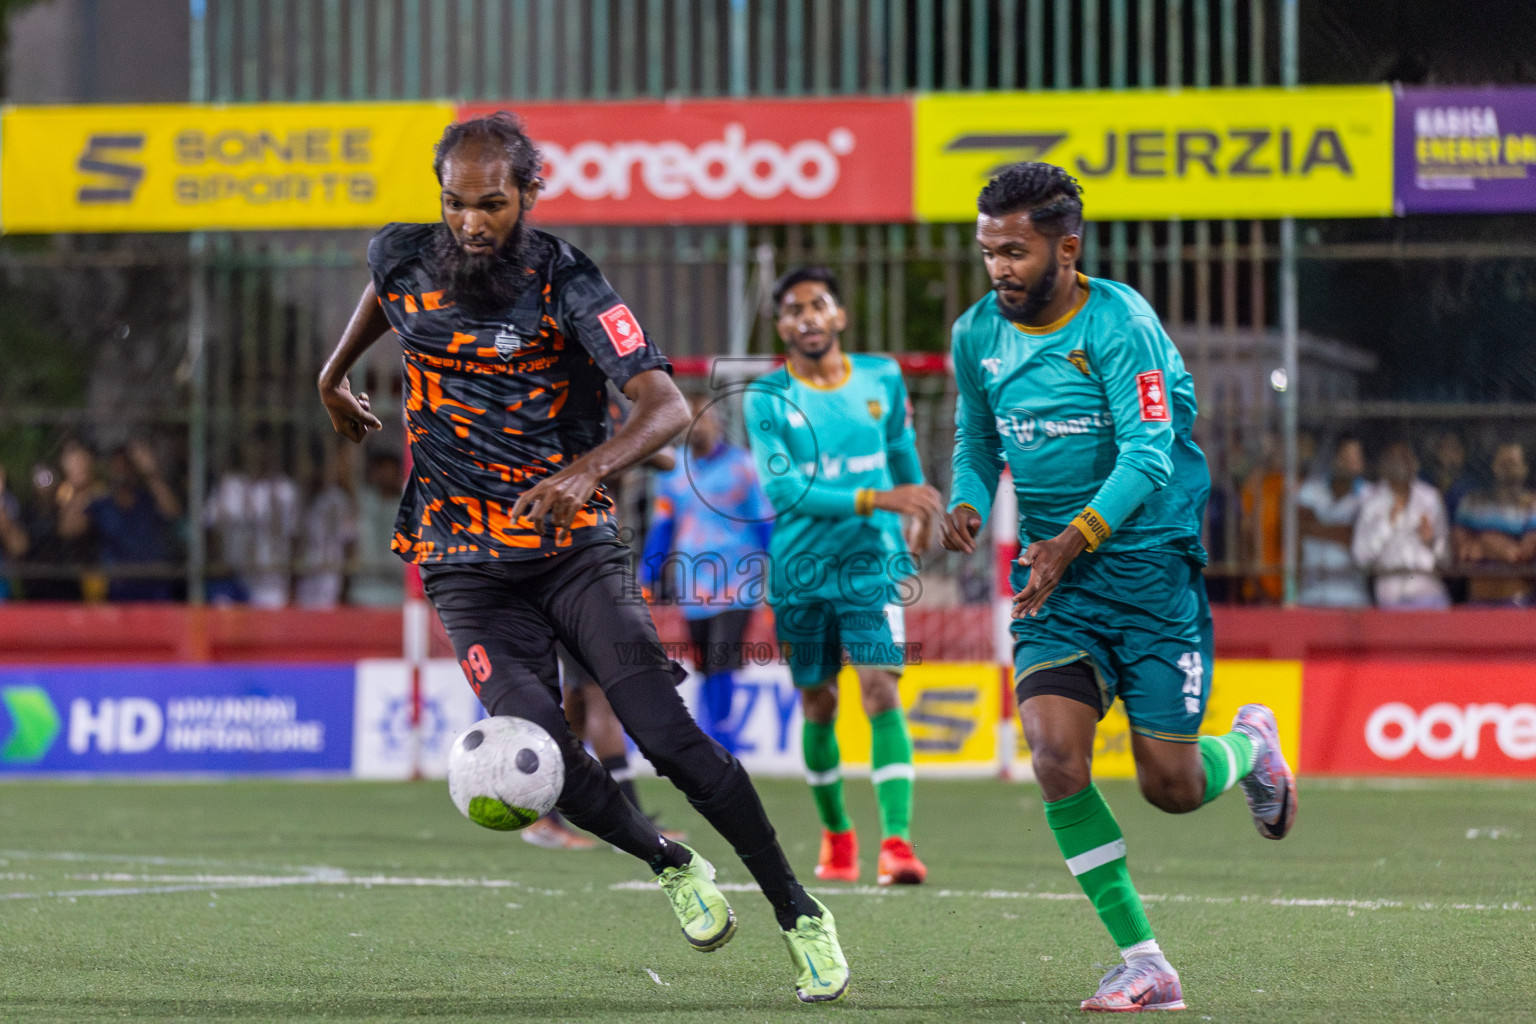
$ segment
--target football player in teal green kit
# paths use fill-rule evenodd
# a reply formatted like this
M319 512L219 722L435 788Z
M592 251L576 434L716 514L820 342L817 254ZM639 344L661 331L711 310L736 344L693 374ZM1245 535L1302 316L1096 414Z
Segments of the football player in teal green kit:
M787 273L775 286L776 329L787 350L786 365L752 383L744 398L744 415L762 487L776 514L770 549L769 597L780 643L799 691L805 719L801 740L808 779L825 830L816 875L827 880L858 881L857 839L844 804L835 722L838 700L836 680L843 659L857 667L863 707L872 725L871 765L882 831L876 878L881 885L921 883L927 871L910 846L914 754L897 685L906 657L902 612L917 566L902 536L900 514L914 518L914 550L926 549L931 525L944 513L940 494L924 482L899 366L886 357L842 353L838 338L848 322L831 271L812 267Z
M1200 531L1210 484L1205 458L1191 437L1196 405L1192 379L1149 305L1128 286L1076 273L1082 221L1081 192L1075 179L1053 164L1027 163L1006 167L980 192L977 238L994 289L954 324L952 353L958 387L952 493L942 539L949 549L971 552L1006 461L1017 494L1021 555L1012 575L1015 677L1020 715L1050 827L1070 869L1124 956L1081 1009L1115 1011L1184 1008L1179 976L1161 952L1128 872L1125 839L1090 775L1096 725L1117 696L1126 706L1140 788L1149 803L1173 814L1193 811L1240 781L1261 836L1285 837L1297 814L1294 776L1282 756L1274 714L1261 704L1244 705L1227 735L1199 737L1212 667L1212 625L1203 582Z

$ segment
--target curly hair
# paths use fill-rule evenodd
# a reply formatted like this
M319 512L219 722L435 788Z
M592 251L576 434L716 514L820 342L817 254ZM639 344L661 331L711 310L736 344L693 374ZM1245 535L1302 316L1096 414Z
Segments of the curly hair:
M1045 162L1023 162L1002 167L981 191L977 201L978 211L985 215L997 217L1028 210L1030 221L1038 231L1051 238L1081 233L1083 220L1082 190L1077 180L1060 167Z
M505 110L493 114L451 124L445 129L434 150L433 171L441 184L444 163L460 145L471 144L501 151L507 160L510 173L520 191L535 181L543 164L542 155L526 133L520 119Z

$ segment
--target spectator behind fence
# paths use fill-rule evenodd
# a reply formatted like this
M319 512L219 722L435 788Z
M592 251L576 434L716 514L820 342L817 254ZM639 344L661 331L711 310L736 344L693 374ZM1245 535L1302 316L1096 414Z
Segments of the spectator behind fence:
M1493 487L1470 494L1461 501L1455 514L1454 547L1457 562L1505 569L1523 565L1529 572L1536 557L1536 496L1525 487L1528 469L1523 446L1515 442L1499 445L1492 460ZM1532 604L1532 581L1529 575L1506 575L1494 572L1470 577L1467 596L1472 603L1524 607Z
M323 483L305 511L302 524L303 570L295 588L295 605L312 609L334 608L340 603L345 582L345 570L350 553L357 540L357 512L353 492L351 452L333 448L326 455Z
M274 446L268 433L259 432L247 443L245 472L231 472L221 479L207 506L204 525L216 531L223 563L235 574L233 581L224 581L210 588L210 599L217 603L248 601L255 607L278 608L288 604L292 570L293 544L299 525L299 497L295 483L278 469Z
M54 567L70 570L69 576L60 579L59 595L70 594L66 599L105 600L107 588L105 578L92 568L97 562L97 539L92 532L86 509L105 492L97 478L94 453L82 442L71 439L63 444L60 454L61 480L54 492L53 512L55 532L59 542Z
M1432 455L1432 465L1421 472L1421 479L1433 486L1441 493L1446 510L1448 521L1454 522L1460 502L1476 488L1476 482L1466 465L1467 458L1465 446L1459 434L1453 431L1446 431L1437 438Z
M1374 576L1375 599L1379 607L1404 610L1447 608L1449 596L1436 570L1445 557L1448 545L1448 525L1441 496L1433 486L1416 478L1418 463L1410 445L1402 441L1389 446L1380 460L1381 482L1363 499L1352 542L1355 561Z
M400 606L403 601L403 565L391 548L402 491L401 460L392 452L376 451L368 456L364 484L356 494L355 545L355 569L350 579L347 594L349 603L368 606Z
M1362 504L1370 488L1363 476L1365 466L1362 443L1355 437L1343 437L1337 443L1328 476L1314 476L1300 487L1297 495L1301 543L1299 604L1321 607L1362 607L1371 604L1364 575L1356 565L1351 552L1354 526Z
M1276 434L1265 435L1259 461L1245 479L1241 495L1241 527L1244 557L1253 558L1265 571L1244 578L1243 595L1247 601L1259 603L1277 603L1283 598L1283 578L1280 571L1283 561L1283 529L1286 486L1284 441ZM1316 439L1307 431L1297 433L1297 464L1304 469L1316 454Z
M146 442L135 441L114 451L108 459L108 491L90 502L84 513L95 541L98 561L108 576L107 599L116 602L172 600L175 595L174 581L165 574L172 557L172 529L182 513L182 504L161 475L156 458ZM160 575L113 574L112 569L157 566Z
M58 531L59 513L59 493L63 483L60 472L45 462L34 464L31 476L32 491L30 498L23 506L23 520L30 544L20 584L25 600L79 601L82 596L78 574L66 573L65 565L69 560L66 550L68 544Z
M0 465L0 602L11 597L11 574L16 562L25 556L30 546L28 534L23 523L21 506L19 501L7 485L7 477L4 467Z

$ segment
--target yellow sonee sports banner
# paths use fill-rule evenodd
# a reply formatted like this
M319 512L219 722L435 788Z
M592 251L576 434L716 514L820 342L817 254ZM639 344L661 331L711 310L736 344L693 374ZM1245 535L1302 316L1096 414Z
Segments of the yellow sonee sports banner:
M1175 92L1074 92L923 95L915 100L915 210L918 221L963 221L975 219L977 193L1000 165L1037 159L1063 166L1083 184L1086 216L1094 220L1308 216L1326 217L1391 215L1393 100L1386 86L1186 90Z
M149 105L11 108L3 112L0 205L0 226L7 232L152 231L374 227L391 220L432 220L438 215L437 188L429 170L434 142L456 113L447 103L289 104L234 106Z
M914 747L914 760L917 770L925 774L994 775L998 768L998 726L1001 704L999 667L990 663L927 663L908 666L900 680L900 693ZM872 742L870 724L862 708L856 670L845 666L838 677L839 703L836 731L844 768L869 768Z

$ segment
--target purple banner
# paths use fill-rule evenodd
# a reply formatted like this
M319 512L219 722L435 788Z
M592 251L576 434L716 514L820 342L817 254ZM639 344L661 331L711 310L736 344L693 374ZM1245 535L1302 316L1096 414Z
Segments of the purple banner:
M1480 89L1403 89L1397 94L1395 108L1395 210L1396 214L1519 212L1536 211L1536 87L1509 87Z

